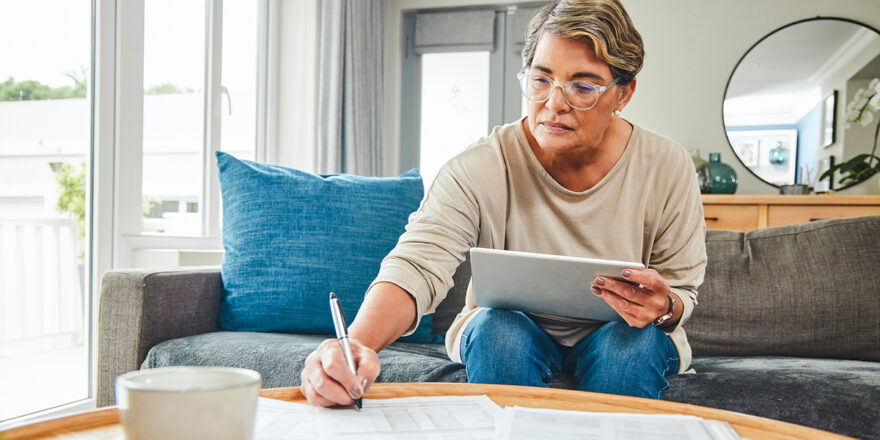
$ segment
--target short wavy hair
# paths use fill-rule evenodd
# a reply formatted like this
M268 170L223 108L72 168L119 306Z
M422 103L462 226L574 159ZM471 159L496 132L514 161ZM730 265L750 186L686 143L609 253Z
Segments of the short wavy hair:
M542 8L533 18L528 27L525 44L522 54L526 67L531 65L538 40L545 31L567 38L580 38L591 42L596 56L611 67L612 74L618 79L618 84L624 86L629 84L642 68L645 54L642 39L619 0L564 0L551 3Z

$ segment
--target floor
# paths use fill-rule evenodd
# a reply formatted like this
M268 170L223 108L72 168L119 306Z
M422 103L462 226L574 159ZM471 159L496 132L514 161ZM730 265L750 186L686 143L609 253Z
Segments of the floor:
M86 350L83 345L46 351L40 353L0 357L0 419L0 423L8 419L65 404L88 397L88 359Z

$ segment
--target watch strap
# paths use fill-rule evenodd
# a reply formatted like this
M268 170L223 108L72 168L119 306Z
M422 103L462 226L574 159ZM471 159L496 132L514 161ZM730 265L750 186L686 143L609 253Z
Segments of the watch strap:
M667 313L660 315L653 323L654 326L658 326L664 323L670 319L674 316L674 311L675 299L669 294L667 295L668 299L669 305Z

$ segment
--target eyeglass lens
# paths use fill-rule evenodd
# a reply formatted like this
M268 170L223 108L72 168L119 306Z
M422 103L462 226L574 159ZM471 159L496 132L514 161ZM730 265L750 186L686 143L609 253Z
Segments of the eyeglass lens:
M591 108L597 101L599 94L598 86L589 82L581 81L571 81L563 85L564 97L570 106L581 109ZM532 73L526 73L521 78L521 85L524 95L529 99L533 101L540 102L547 100L555 85L554 81L548 77L540 74Z

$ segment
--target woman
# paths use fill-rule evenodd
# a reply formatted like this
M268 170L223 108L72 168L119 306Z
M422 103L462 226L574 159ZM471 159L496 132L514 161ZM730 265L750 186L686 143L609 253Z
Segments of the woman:
M468 290L465 306L445 335L449 358L465 363L470 382L543 386L558 370L574 375L581 390L659 398L668 384L666 377L689 368L690 350L682 325L693 310L706 263L702 208L696 176L685 148L618 117L635 90L644 55L641 38L618 0L570 0L547 5L531 21L523 54L526 68L519 75L528 104L526 118L498 128L444 165L419 210L412 217L396 248L386 258L350 330L358 366L356 376L349 372L336 340L326 340L307 360L302 375L302 391L314 405L348 404L366 391L381 371L376 352L415 328L421 316L434 310L452 285L452 275L471 246L641 262L649 269L626 269L621 274L629 283L599 277L583 289L601 297L625 319L625 323L610 323L474 307L472 286Z

